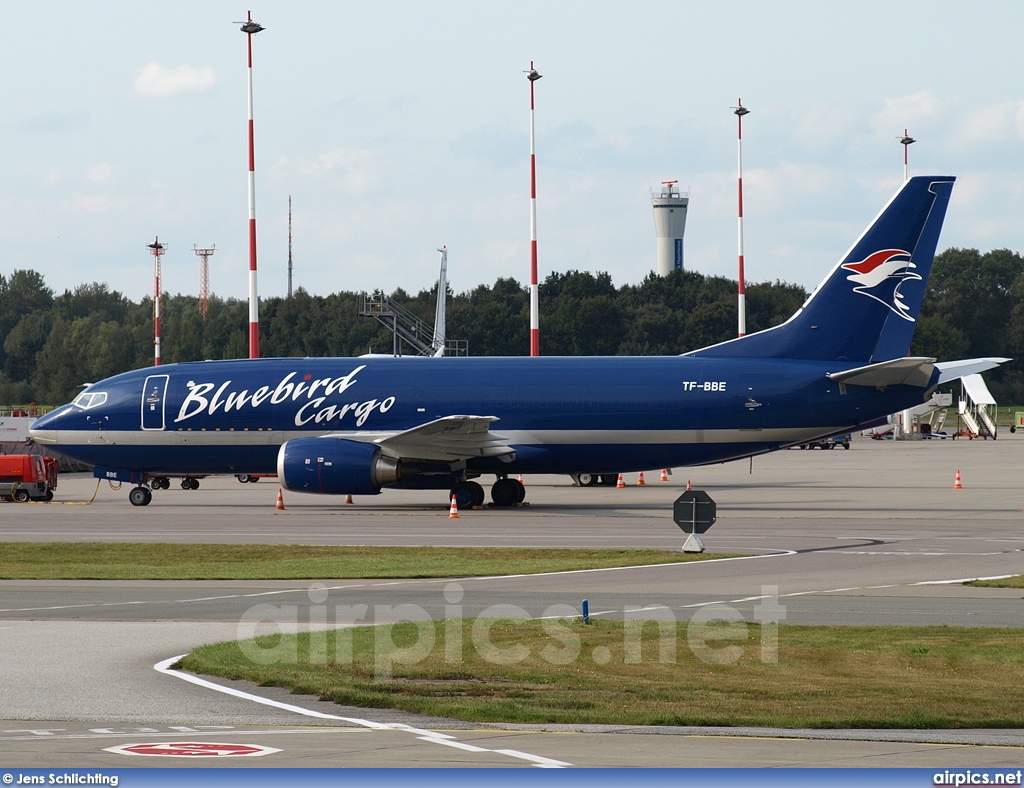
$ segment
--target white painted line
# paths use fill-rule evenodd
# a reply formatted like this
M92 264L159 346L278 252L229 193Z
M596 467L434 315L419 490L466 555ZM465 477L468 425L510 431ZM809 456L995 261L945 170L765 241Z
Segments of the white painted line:
M488 749L465 743L454 740L443 739L426 736L420 736L419 739L435 744L439 744L470 752L491 752Z
M516 758L520 758L534 763L541 768L564 768L573 765L565 762L534 755L515 750L507 749L500 749L493 752Z
M744 556L696 561L685 561L646 565L639 565L547 572L489 576L477 576L457 579L461 582L472 580L494 580L530 577L544 577L629 570L672 567L712 565L724 562L784 557L798 554L795 550L781 549L777 552L763 555Z
M986 577L975 577L947 580L922 581L911 584L916 586L953 584L960 584L977 580L993 580L1004 579L1017 576L1016 574L1001 575Z
M418 728L399 723L385 724L362 719L324 713L277 701L215 683L170 667L187 655L180 655L162 661L154 665L154 670L181 679L205 688L210 689L242 699L309 717L321 719L333 719L376 730L395 730L404 731L417 735L421 740L473 752L491 752L529 761L542 768L560 768L569 767L573 764L524 753L514 750L493 750L456 741L450 735Z
M687 561L648 565L611 567L538 573L530 573L506 575L408 579L375 583L350 584L335 586L327 586L326 591L360 588L392 587L398 585L479 581L555 576L655 568L711 565L724 562L784 557L798 554L795 550L780 549L776 552L767 554L695 561ZM0 613L33 612L83 608L93 608L156 604L176 604L248 598L310 592L308 587L278 589L264 592L172 600L146 600L105 603L93 603L14 609L0 609Z

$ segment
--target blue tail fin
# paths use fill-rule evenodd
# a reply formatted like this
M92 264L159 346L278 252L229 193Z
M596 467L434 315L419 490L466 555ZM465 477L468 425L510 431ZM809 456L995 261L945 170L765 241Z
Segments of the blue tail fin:
M919 176L909 179L793 317L780 326L687 354L701 356L788 358L864 362L876 362L907 356L954 180L951 176Z

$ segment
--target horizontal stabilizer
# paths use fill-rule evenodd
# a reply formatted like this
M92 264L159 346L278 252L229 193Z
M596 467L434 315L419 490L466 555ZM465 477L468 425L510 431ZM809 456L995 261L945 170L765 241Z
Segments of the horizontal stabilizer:
M945 362L940 362L935 365L940 371L939 384L962 378L966 376L980 373L996 367L1003 363L1010 361L1012 359L1000 357L986 357L982 358L960 360Z
M929 385L935 369L935 358L923 357L904 357L835 373L828 373L827 377L843 386L851 385L880 388L897 385L906 385L924 388Z
M378 439L374 442L388 453L403 459L450 461L462 460L477 457L497 457L514 456L515 450L509 447L507 439L489 431L490 424L499 418L492 416L453 415L438 419L410 429L389 437Z

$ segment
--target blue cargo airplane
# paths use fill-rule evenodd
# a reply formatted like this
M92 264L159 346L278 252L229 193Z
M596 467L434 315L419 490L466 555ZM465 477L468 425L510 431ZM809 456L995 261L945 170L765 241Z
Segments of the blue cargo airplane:
M485 490L475 479L494 474L490 498L498 507L521 503L526 492L515 476L520 473L601 474L726 462L856 430L926 400L941 378L941 364L908 354L954 177L911 177L900 189L794 316L774 328L674 357L286 358L178 363L124 373L88 386L74 401L38 419L30 432L33 440L95 467L96 477L132 483L129 502L143 507L175 477L193 490L205 474L276 474L288 490L324 494L377 494L383 488L445 489L462 504L481 505Z

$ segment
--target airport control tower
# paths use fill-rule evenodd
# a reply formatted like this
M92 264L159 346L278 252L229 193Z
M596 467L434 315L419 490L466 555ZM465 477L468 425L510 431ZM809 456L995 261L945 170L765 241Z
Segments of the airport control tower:
M657 275L665 277L673 270L683 268L683 240L689 196L680 192L675 186L677 180L663 181L660 190L652 189L652 201L657 239Z

